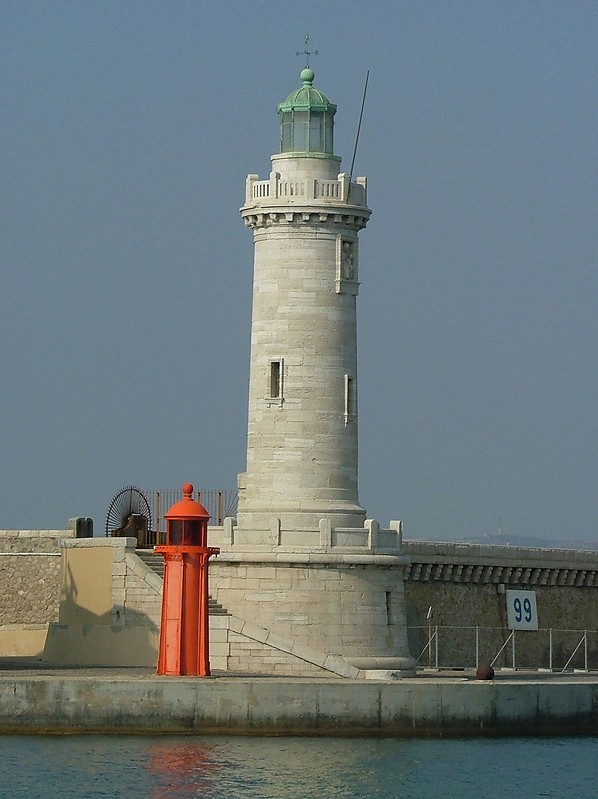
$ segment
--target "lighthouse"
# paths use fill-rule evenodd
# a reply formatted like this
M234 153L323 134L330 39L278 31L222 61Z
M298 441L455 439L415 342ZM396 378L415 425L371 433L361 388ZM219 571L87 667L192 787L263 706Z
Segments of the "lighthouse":
M278 105L280 148L271 158L270 176L248 175L241 216L253 235L254 259L246 472L239 475L239 503L236 518L226 518L222 527L210 528L210 541L221 549L211 571L211 593L229 615L215 622L221 668L248 672L317 675L331 671L340 676L413 673L414 663L408 652L404 597L403 572L408 560L402 550L401 522L393 520L385 530L361 506L358 494L358 385L356 304L360 281L358 237L370 218L366 179L342 172L341 159L334 152L335 104L314 85L315 73L307 65L300 75L300 86Z
M246 473L240 477L238 527L256 532L270 530L273 518L278 519L283 534L317 531L323 518L334 528L362 528L367 514L358 501L358 406L356 302L359 285L358 234L369 220L365 177L352 182L350 175L341 171L341 159L334 154L334 119L337 107L314 84L314 72L307 66L300 74L302 85L277 106L280 120L280 152L271 157L272 170L267 181L250 174L247 179L245 203L240 212L255 241Z

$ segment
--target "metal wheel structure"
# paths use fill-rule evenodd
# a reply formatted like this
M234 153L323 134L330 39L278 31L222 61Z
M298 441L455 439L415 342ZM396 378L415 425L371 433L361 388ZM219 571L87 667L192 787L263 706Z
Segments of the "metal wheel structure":
M147 540L151 533L152 527L150 506L146 496L141 490L133 486L127 486L119 491L112 499L107 513L105 533L106 537L137 537L139 547L147 546Z

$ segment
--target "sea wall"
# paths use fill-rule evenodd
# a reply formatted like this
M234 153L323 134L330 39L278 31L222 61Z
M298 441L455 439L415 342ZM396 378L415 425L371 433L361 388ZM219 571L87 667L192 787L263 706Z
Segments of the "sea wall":
M88 732L289 735L459 736L585 733L598 733L598 686L597 682L551 681L484 682L463 680L403 680L392 683L340 680L232 678L200 679L88 674L84 673L35 675L0 673L0 732Z
M480 661L492 661L510 633L507 624L506 591L510 589L535 591L539 632L517 632L516 666L533 668L563 668L586 631L590 631L569 666L583 669L587 655L589 668L598 668L598 552L422 542L404 542L404 552L411 559L404 576L407 621L411 654L417 657L426 645L429 632L438 629L440 663L445 666L474 665L477 635L478 657ZM495 665L512 666L513 652L508 644ZM431 652L425 653L422 663L435 662L436 646L435 641ZM430 607L433 613L429 624L427 618Z
M511 632L507 627L505 593L510 588L532 590L536 592L539 632L517 632L514 664L519 668L598 669L598 553L423 542L403 542L403 576L409 653L420 658L420 666L463 667L494 660ZM3 600L0 610L0 655L42 655L51 662L64 664L149 666L156 662L160 615L162 580L135 555L135 539L75 539L71 530L57 531L0 531L0 584ZM347 621L345 592L340 579L317 582L322 591L311 591L309 575L299 563L244 575L232 555L225 552L211 562L211 592L223 607L224 616L211 616L211 656L213 670L306 675L322 674L322 655L338 650L334 618ZM404 596L394 588L392 567L380 567L384 591L376 608L365 602L350 616L382 634L399 623L399 605ZM296 599L311 601L331 618L329 648L304 641ZM259 618L248 618L243 601L245 591L259 598L266 578L281 582L280 592L266 592ZM513 667L513 648L510 642L495 661L495 667ZM280 635L281 620L296 620L297 630L291 626ZM425 649L430 631L436 636L432 646ZM434 615L430 622L426 619L430 606ZM289 574L297 583L283 583ZM308 652L304 659L291 653ZM332 672L343 673L336 662Z

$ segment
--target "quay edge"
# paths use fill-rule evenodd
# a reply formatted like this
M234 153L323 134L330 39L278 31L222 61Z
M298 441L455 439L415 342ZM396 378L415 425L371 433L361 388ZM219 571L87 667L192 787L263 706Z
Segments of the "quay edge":
M394 682L253 677L174 678L121 674L97 675L80 671L50 675L1 674L0 679L0 733L55 733L283 735L391 736L402 737L446 737L572 734L598 734L598 678L503 679L490 682L464 678L436 679L405 679Z

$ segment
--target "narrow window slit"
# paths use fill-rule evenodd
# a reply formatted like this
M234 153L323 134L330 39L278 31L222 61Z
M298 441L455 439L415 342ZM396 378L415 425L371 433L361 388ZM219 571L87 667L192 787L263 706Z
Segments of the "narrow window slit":
M345 426L347 425L349 420L354 414L354 381L352 377L348 375L344 375L344 418Z
M282 360L275 360L270 362L270 383L269 390L270 388L269 396L273 399L282 399L282 380L283 372L282 367L283 363Z

